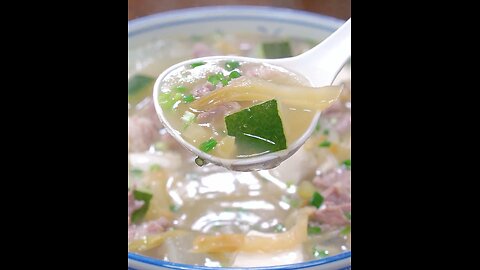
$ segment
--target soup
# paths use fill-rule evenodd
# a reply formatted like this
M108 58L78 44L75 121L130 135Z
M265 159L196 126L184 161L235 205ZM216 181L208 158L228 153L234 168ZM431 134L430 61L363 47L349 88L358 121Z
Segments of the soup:
M200 62L186 65L169 72L162 81L158 101L168 122L173 129L192 145L203 151L219 157L229 159L250 157L282 150L303 135L311 124L320 103L331 104L340 94L340 87L313 88L307 86L307 80L282 68L266 64L241 62L230 60L216 60L218 61ZM311 108L302 106L312 100L315 107Z
M178 145L166 132L159 122L152 104L151 94L154 78L170 65L188 59L203 56L232 54L255 57L282 57L288 54L296 55L314 46L315 42L292 39L269 39L251 34L239 35L225 35L214 34L203 37L192 37L155 41L133 51L129 51L129 115L128 250L163 260L196 265L249 267L288 264L316 259L340 253L351 249L351 180L350 83L346 81L343 92L335 104L323 112L315 133L298 152L275 169L256 172L235 172L213 165L199 167L194 163L195 156ZM223 125L207 120L208 135L197 141L189 140L192 144L213 138L222 142L221 132ZM281 77L294 85L303 85L302 78L293 74ZM178 120L187 111L189 102L176 104L183 110L172 111ZM287 144L296 138L295 131L284 128ZM288 121L288 110L280 104L279 111L284 124ZM183 122L173 120L177 129L183 128ZM181 84L192 92L197 85ZM263 50L284 51L273 56ZM239 152L231 152L223 157L239 156ZM303 117L298 119L308 119L310 112L302 112ZM240 104L239 110L254 104ZM241 62L238 71L245 77ZM215 63L221 68L227 63Z

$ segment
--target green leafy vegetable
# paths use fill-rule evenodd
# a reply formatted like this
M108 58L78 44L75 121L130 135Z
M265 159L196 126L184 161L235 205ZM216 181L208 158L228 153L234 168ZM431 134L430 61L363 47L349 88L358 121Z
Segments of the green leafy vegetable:
M217 143L218 142L214 139L209 139L209 140L202 143L199 147L200 150L207 153L214 149L216 147Z
M200 62L192 63L191 66L192 69L197 67L200 66L207 64L205 63L207 62L202 62L204 61Z
M128 80L128 96L132 96L140 92L153 83L154 79L150 77L142 75L135 75L135 76Z
M265 58L269 59L282 58L289 57L293 56L291 48L289 42L276 42L272 43L263 43L262 47Z
M329 135L329 131L330 133L329 129L325 129L323 132L324 135Z
M244 148L253 148L260 152L268 151L269 152L276 152L287 148L282 122L278 112L277 101L275 100L271 100L226 116L225 119L228 135L236 137L235 142L241 145L240 150L244 150Z
M323 203L324 199L322 195L318 192L314 192L312 198L310 202L310 205L315 206L318 210Z
M319 147L323 147L327 148L331 146L331 142L327 140L325 140L319 144Z
M322 231L320 227L312 226L313 227L309 226L308 229L308 235L314 235L322 233L320 232Z
M135 223L141 220L145 215L148 210L150 202L151 199L153 195L149 193L140 191L135 189L133 193L135 200L144 202L143 206L132 213L131 219L132 223Z
M351 212L346 212L345 215L347 219L351 220Z
M229 61L225 63L225 68L227 71L231 71L239 67L240 65L240 63L236 61Z
M136 75L134 76L128 80L128 102L134 104L138 103L151 93L151 92L153 88L154 80L155 79L150 77L142 75Z

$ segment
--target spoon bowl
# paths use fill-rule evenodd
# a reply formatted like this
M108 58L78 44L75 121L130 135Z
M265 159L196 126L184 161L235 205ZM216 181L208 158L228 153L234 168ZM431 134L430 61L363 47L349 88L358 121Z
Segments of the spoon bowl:
M293 57L278 59L263 59L234 56L215 56L192 59L174 65L164 71L158 78L155 83L153 91L153 98L157 115L170 135L184 147L198 156L198 160L197 164L212 163L236 171L250 171L276 168L282 162L294 154L301 147L314 131L320 116L320 112L316 113L311 123L305 133L295 141L289 145L287 149L279 151L251 157L238 159L227 159L214 156L200 150L184 139L178 131L173 128L165 116L163 110L158 101L158 97L160 93L163 80L172 72L180 68L194 63L224 60L228 60L272 65L284 68L292 72L303 76L314 87L318 87L331 85L340 70L350 57L351 53L351 18L346 23L321 43L310 50L300 55Z

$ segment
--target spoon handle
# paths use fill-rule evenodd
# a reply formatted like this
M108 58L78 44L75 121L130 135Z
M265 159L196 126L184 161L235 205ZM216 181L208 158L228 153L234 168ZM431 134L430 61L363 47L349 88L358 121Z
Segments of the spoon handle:
M312 85L318 87L332 84L336 76L351 56L351 19L346 22L326 39L310 50L302 54L295 57L284 59L279 59L279 65L283 66L293 71L303 75L310 80Z

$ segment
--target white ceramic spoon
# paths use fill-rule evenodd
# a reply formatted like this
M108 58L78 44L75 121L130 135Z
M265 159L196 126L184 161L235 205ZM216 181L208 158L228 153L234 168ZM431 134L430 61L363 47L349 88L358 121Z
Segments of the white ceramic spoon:
M172 127L164 115L163 111L158 101L158 96L161 90L162 81L170 72L193 63L223 60L228 60L244 62L265 63L281 67L303 76L310 82L311 86L318 87L331 85L338 73L351 56L351 18L345 24L318 45L303 54L294 57L279 59L261 59L244 57L228 56L218 56L206 57L188 60L177 64L164 71L158 78L154 86L153 97L157 114L169 133L181 144L190 151L197 155L202 162L208 162L225 167L232 170L243 171L248 171L270 169L275 167L295 153L305 142L311 135L315 128L320 116L320 111L315 115L310 126L300 138L291 144L284 150L248 158L236 159L226 159L213 156L200 150L185 140L178 131L172 128Z

